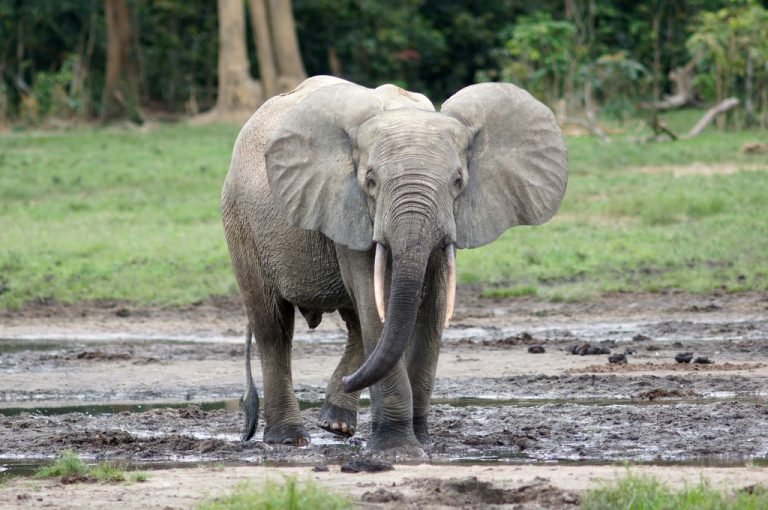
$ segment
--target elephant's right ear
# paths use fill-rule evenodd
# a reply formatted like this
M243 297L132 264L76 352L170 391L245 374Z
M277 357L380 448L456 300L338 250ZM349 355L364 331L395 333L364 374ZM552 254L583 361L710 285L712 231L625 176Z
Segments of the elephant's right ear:
M333 240L356 250L366 250L372 245L372 226L366 198L356 179L352 134L361 124L383 110L382 101L369 89L353 84L346 83L324 87L312 93L291 109L271 138L265 153L266 171L273 199L285 219L291 224L304 229L320 231Z

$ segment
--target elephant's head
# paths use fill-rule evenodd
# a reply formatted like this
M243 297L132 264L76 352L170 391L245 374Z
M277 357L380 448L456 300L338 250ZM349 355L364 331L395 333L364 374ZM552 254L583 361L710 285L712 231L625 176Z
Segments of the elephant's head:
M415 325L428 260L434 251L445 249L451 266L454 247L471 248L490 243L511 226L541 224L553 216L562 201L567 181L567 154L559 127L551 111L523 90L511 84L489 83L466 87L447 100L439 113L425 97L388 85L372 90L348 82L322 88L306 97L289 112L266 148L266 169L274 200L286 219L295 226L318 231L353 250L369 250L376 244L375 283L378 306L383 317L382 278L386 248L392 252L392 277L385 324L379 343L356 373L343 379L345 391L354 391L375 383L391 369L401 357ZM451 303L454 290L450 289L447 301Z

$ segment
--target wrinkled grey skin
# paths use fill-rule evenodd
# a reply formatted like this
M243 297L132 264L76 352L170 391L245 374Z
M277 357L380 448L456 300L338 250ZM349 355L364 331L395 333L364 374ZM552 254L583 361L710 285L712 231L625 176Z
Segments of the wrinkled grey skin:
M222 213L230 254L247 313L247 390L242 402L247 421L243 438L250 440L257 426L259 401L250 372L251 331L258 347L264 383L265 442L296 445L309 444L310 435L302 423L292 386L291 347L296 307L312 329L320 323L322 314L338 310L350 333L345 352L328 385L318 426L341 435L354 435L360 389L370 386L372 406L372 433L368 445L373 451L398 447L415 448L430 441L426 422L445 315L447 284L446 247L469 248L489 243L513 225L544 223L557 211L567 183L567 156L561 133L550 110L517 87L507 84L482 84L464 88L445 103L439 114L427 98L389 85L370 90L333 77L313 77L290 93L271 99L256 112L240 133L222 195ZM385 283L386 321L382 325L374 299L373 268L376 242L388 248Z

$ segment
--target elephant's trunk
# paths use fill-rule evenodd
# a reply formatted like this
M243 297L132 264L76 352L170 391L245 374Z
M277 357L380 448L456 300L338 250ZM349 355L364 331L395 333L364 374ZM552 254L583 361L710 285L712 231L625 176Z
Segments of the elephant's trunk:
M343 378L343 387L346 392L353 392L374 384L387 374L401 358L412 335L419 309L426 270L433 246L418 239L417 241L403 249L393 251L392 278L385 322L381 337L363 365L353 374ZM425 248L420 245L427 244Z

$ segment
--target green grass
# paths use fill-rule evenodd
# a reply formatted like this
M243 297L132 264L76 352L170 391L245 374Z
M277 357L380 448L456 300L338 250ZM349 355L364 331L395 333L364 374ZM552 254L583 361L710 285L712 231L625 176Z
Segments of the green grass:
M84 476L88 474L89 468L81 458L72 450L64 450L60 456L51 465L42 467L36 472L35 476L39 478L45 478L62 477L75 475Z
M51 299L68 302L90 299L116 299L147 303L189 303L212 296L236 292L220 219L219 196L237 130L230 127L197 127L171 126L148 132L87 130L61 134L0 136L0 289L0 307L18 307L27 301Z
M143 482L147 480L148 474L142 471L135 471L127 472L125 468L111 463L105 462L92 466L87 465L74 451L67 449L50 465L42 467L35 473L35 477L39 478L70 477L80 477L84 479L90 479L105 483L120 482L128 480L134 482Z
M582 499L581 510L612 510L616 509L635 510L755 510L768 508L768 488L758 488L750 493L745 491L739 491L733 494L727 494L713 489L703 480L697 485L678 490L671 489L655 478L640 476L629 473L627 476L609 485L587 491Z
M30 301L126 300L140 304L187 304L237 292L219 216L219 197L237 130L231 127L164 126L149 132L85 129L62 133L0 135L0 308L17 308ZM488 246L458 253L459 282L482 284L488 296L532 296L554 300L584 299L603 292L658 291L674 288L694 292L768 290L768 171L741 172L728 175L675 175L646 168L695 163L768 166L768 155L746 156L738 150L744 142L765 140L765 132L706 132L698 138L676 142L638 143L648 130L637 121L624 123L625 135L612 134L611 144L588 137L568 138L571 174L566 198L556 218L541 227L516 227ZM668 122L684 132L700 112L676 112Z
M251 483L245 482L238 485L231 494L205 503L200 506L198 510L293 510L314 509L335 510L350 509L354 508L350 500L327 491L310 480L301 483L292 477L286 477L283 484L268 480L263 486L257 487Z

